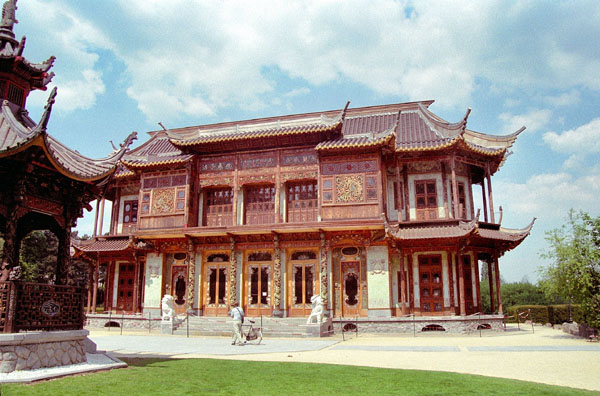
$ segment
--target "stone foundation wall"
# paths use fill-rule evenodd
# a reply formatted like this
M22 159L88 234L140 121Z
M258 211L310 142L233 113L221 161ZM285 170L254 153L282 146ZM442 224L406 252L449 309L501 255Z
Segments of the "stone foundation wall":
M430 318L425 319L421 318L404 318L397 318L385 320L376 320L359 318L357 322L350 320L344 320L341 324L339 319L335 319L333 324L335 333L338 334L342 331L342 326L349 324L357 324L359 333L400 333L425 332L424 330L427 326L434 327L439 326L444 329L443 333L462 334L466 334L479 331L479 326L482 325L482 330L491 331L504 331L504 326L503 317L488 315L484 317L468 317L464 318L458 317L442 317L434 319Z
M86 358L84 341L89 333L85 329L75 331L32 333L0 334L0 373L8 373L13 371L28 370L74 364L86 362Z
M145 330L160 330L161 324L161 318L158 316L150 319L139 316L127 316L123 317L119 316L99 315L92 315L88 314L85 324L85 328L108 328L107 324L111 321L119 325L112 328L134 329Z

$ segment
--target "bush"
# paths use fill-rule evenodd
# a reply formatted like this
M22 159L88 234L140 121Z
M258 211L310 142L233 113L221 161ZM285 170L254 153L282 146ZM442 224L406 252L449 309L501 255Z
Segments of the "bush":
M530 313L528 317L524 318L522 316L519 318L519 322L523 322L526 320L530 320L536 323L540 323L544 324L549 322L549 311L547 306L537 305L516 305L518 306L513 306L507 309L507 322L513 323L517 323L517 319L513 316L516 316L517 312L520 313L526 312L530 309Z

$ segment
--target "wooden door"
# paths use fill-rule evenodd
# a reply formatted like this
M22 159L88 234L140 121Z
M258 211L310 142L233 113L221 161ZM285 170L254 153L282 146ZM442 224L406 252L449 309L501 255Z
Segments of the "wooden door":
M204 315L211 316L228 316L228 289L227 284L229 263L218 263L214 262L205 264L206 272L204 279L205 287L205 294Z
M252 262L247 265L246 270L245 294L247 298L246 315L254 317L262 315L266 315L270 316L272 312L272 262Z
M442 273L441 256L437 255L431 256L419 256L419 282L421 313L424 315L442 315L444 310L443 292Z
M349 317L360 315L361 305L360 267L360 261L348 261L346 262L341 262L341 269L342 305L342 316Z
M134 295L135 273L135 263L119 263L119 275L117 295L117 311L132 312L134 311Z
M187 306L188 270L187 265L172 265L172 282L171 284L174 301L174 308L176 314L184 314L187 310Z
M462 256L461 258L463 261L463 267L464 285L465 293L464 297L466 314L469 315L475 313L475 310L473 296L473 287L471 267L471 263L470 256Z
M318 293L317 286L318 288L318 261L316 259L302 260L290 260L290 272L288 276L288 295L290 311L290 316L307 316L311 313L312 309L311 297ZM309 252L315 254L314 252Z

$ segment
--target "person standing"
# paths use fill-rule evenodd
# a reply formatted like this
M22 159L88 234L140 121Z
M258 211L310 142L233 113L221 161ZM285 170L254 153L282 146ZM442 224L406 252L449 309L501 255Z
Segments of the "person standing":
M232 308L230 312L229 311L229 315L233 320L233 334L232 345L244 345L244 341L242 337L242 324L244 320L244 312L237 302L232 304Z

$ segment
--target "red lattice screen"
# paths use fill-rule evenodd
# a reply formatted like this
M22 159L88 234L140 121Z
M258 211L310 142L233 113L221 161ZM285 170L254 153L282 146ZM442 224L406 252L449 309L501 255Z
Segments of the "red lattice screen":
M19 282L0 282L0 301L2 302L0 322L3 332L14 332L34 330L69 330L82 329L84 321L83 298L83 287ZM9 292L13 288L13 293ZM15 301L10 301L13 297Z

